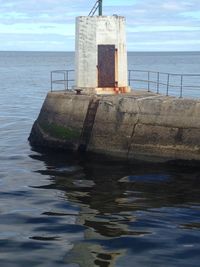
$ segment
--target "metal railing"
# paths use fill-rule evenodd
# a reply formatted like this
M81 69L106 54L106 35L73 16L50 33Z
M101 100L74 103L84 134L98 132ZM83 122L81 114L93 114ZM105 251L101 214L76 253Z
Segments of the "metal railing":
M71 90L73 85L72 82L74 82L74 70L53 70L55 71L51 71L51 91L53 91L54 90L53 85L56 84L63 84L64 86L64 90ZM55 75L56 74L57 79L54 79Z
M152 71L144 70L128 70L128 82L129 86L135 90L139 89L140 90L146 90L149 92L154 92L158 94L163 94L167 96L174 96L182 98L184 96L196 97L200 97L200 74L176 74L161 72ZM54 84L61 84L64 86L64 90L71 90L73 87L75 79L74 78L74 70L56 70L51 72L51 91L53 91Z
M181 98L184 96L193 96L197 95L200 96L200 74L175 74L162 72L158 72L145 70L128 70L128 79L129 85L135 89L141 89L153 92L164 94L167 96L171 95L172 96L176 96Z

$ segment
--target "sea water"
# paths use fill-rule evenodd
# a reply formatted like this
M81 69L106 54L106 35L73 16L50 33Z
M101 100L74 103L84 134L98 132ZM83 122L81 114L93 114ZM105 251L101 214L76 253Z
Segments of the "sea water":
M74 69L74 53L60 52L0 52L0 185L0 266L5 267L39 266L74 267L106 267L110 266L119 267L177 266L188 267L198 267L200 260L200 168L183 166L155 164L139 162L128 163L109 158L103 158L87 156L76 156L69 153L61 153L46 151L37 151L31 148L27 140L33 123L37 117L47 92L50 90L50 71L58 69ZM129 69L141 69L177 73L199 73L200 53L128 53Z

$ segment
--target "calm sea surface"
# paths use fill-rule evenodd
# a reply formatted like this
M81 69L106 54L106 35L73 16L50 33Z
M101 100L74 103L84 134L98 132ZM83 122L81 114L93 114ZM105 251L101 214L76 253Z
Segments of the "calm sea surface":
M49 76L50 70L74 68L74 53L6 52L0 52L0 185L0 266L5 267L43 266L48 267L133 267L170 267L175 266L190 267L200 267L200 168L194 168L142 163L135 163L129 164L109 159L101 159L88 156L84 158L67 154L33 151L27 141L32 125L38 114L46 94L50 90ZM200 73L200 53L192 53L129 53L129 68L181 73Z

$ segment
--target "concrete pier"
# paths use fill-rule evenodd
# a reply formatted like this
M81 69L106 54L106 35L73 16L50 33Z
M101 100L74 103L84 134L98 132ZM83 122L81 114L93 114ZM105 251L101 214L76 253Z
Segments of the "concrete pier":
M38 118L34 124L29 139L31 144L33 145L65 150L68 149L76 151L82 148L88 151L103 154L111 155L126 159L139 159L165 161L174 159L195 160L200 160L200 100L180 99L172 97L168 97L146 92L133 92L125 94L111 95L93 95L85 94L77 95L72 92L66 93L61 91L48 93Z

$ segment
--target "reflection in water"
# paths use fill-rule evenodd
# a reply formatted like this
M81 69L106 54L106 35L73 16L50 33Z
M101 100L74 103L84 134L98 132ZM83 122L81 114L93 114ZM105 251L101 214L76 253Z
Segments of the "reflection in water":
M68 159L62 155L55 157L55 155L47 157L43 155L34 157L45 162L47 169L38 172L51 177L51 184L39 187L45 189L57 189L63 191L66 201L78 205L80 209L76 217L75 225L83 226L84 239L72 241L73 247L64 259L66 263L74 263L81 267L100 266L104 267L111 266L133 266L134 262L138 266L143 266L150 262L154 266L167 266L165 262L170 262L170 266L179 266L177 259L183 266L187 266L182 261L182 255L186 253L188 258L193 261L192 266L196 266L198 254L200 237L199 232L196 236L190 229L199 229L198 212L200 193L200 171L184 167L178 167L167 165L157 165L138 162L129 164L123 162L103 160L88 156L84 161L80 158L72 158ZM46 216L62 216L63 214L48 212ZM65 231L70 231L67 225Z
M85 158L80 158L67 154L52 153L41 151L31 151L27 140L33 123L43 102L49 86L49 74L51 70L66 66L73 69L74 53L34 52L0 52L1 89L0 94L1 99L0 112L1 127L0 182L0 267L68 267L87 266L144 267L164 266L199 267L200 255L199 201L200 195L199 170L166 166L137 163L130 164L91 157ZM131 70L136 65L144 69L149 67L158 69L164 72L199 72L199 65L200 53L193 52L189 53L129 53L129 66Z

